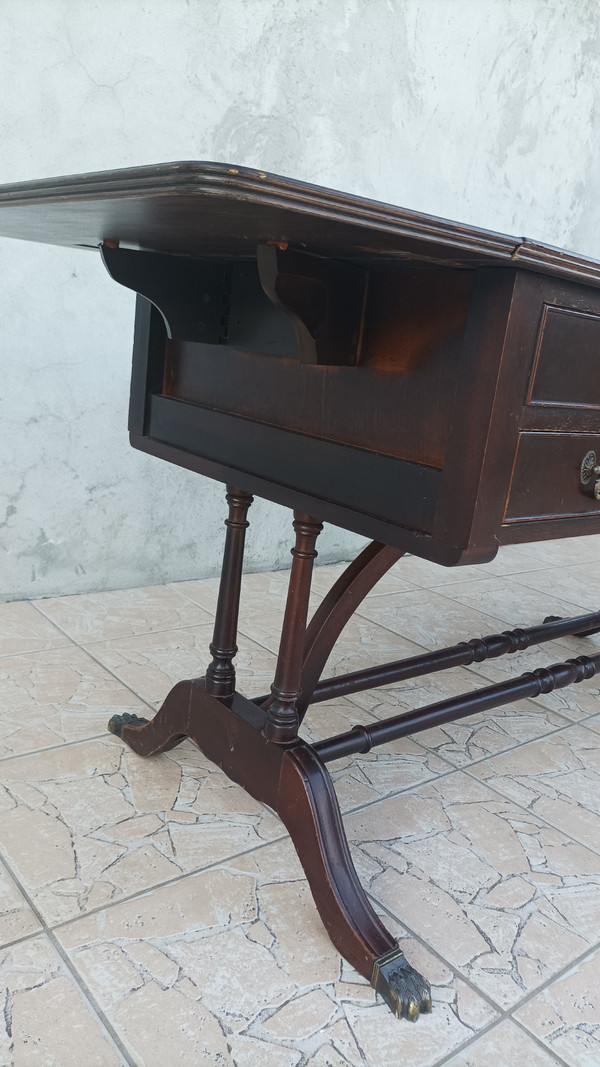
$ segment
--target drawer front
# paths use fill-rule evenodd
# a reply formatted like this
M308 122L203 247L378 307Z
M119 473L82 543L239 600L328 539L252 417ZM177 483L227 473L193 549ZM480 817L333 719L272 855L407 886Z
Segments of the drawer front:
M593 450L600 461L600 434L580 434L524 432L520 434L507 497L504 519L505 524L543 519L573 518L600 515L600 502L593 496L593 481L585 489L580 482L580 469L582 461L587 452Z
M527 405L536 406L569 407L600 410L600 316L572 309L549 305L544 305L526 401Z

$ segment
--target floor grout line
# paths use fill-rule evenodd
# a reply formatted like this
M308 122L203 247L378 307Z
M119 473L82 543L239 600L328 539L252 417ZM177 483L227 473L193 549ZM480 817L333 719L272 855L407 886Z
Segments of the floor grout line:
M434 752L434 750L429 750L447 763L448 769L425 779L420 782L411 784L403 788L398 789L381 796L371 799L360 805L355 808L347 809L342 812L343 817L354 815L379 803L383 803L389 799L395 799L401 796L408 794L421 788L435 783L441 779L447 778L454 773L468 773L471 767L488 761L507 752L513 751L517 748L522 748L528 744L532 744L551 736L568 728L568 726L562 726L539 737L516 745L512 748L496 753L492 756L484 757L467 765L459 766L451 765L448 760ZM510 799L500 793L486 782L471 775L474 781L495 793L506 803L510 803L531 815L532 813L517 802ZM541 817L535 816L554 830L558 829ZM564 833L566 837L581 845L576 839L571 839L569 835L564 831L560 830L559 832ZM418 737L418 733L414 735L408 735L411 739ZM578 724L568 724L571 725L580 725ZM335 787L335 781L332 780ZM583 845L583 847L592 847Z
M4 660L8 660L43 654L68 650L71 645L76 648L80 648L79 644L64 634L69 644L52 645L49 647L28 649L16 652L6 653L0 654L0 668Z
M147 708L154 714L156 714L157 709L144 697L135 689L118 676L115 672L108 667L85 647L73 641L73 644L86 654L88 655L91 660L99 666L125 689L130 692ZM61 629L60 633L65 633Z
M48 925L4 857L0 860L40 923L40 929L2 945L1 950L45 934L49 938L71 974L121 1052L127 1059L127 1063L135 1067L107 1018L55 936L56 932L72 925L76 922L125 903L147 896L155 890L173 885L186 878L228 865L237 859L289 838L285 833L280 837L266 841L206 866L182 873L173 878L128 895L54 925ZM453 1050L444 1058L432 1063L429 1067L441 1067L459 1053L507 1018L514 1023L548 1054L554 1057L557 1064L563 1065L564 1061L514 1017L514 1013L600 948L600 943L588 946L582 954L571 961L524 997L509 1009L503 1009L458 968L442 955L416 932L410 925L370 892L366 892L376 906L406 930L409 936L420 944L454 974L479 997L488 1003L498 1015L486 1027L482 1027L465 1042Z
M526 1028L522 1022L513 1016L510 1016L510 1021L523 1033L531 1040L535 1042L545 1053L554 1059L555 1063L561 1067L573 1067L573 1064L569 1064L554 1050L544 1043L542 1039Z
M199 627L205 627L214 623L214 618L210 617L205 621L200 621L179 626L165 627L161 629L153 629L132 634L126 634L118 635L106 638L100 638L88 643L84 643L70 636L67 631L63 630L55 622L54 624L70 641L83 651L86 652L99 645L104 646L110 643L120 641L134 640L140 638L147 638L153 636L167 633L193 630Z
M288 838L287 831L280 836L254 845L249 848L230 855L206 865L196 867L188 871L182 871L173 877L143 888L91 909L71 918L47 927L48 930L58 931L81 920L101 913L110 909L136 900L148 895L156 890L167 888L185 879L201 875L215 869L230 865L239 859L261 850L271 845L280 843Z
M54 935L52 929L47 929L46 935L61 959L79 993L88 1003L111 1039L123 1060L130 1067L140 1067L131 1057L118 1033L111 1023L87 984L72 963L68 955Z
M521 741L515 740L514 744L507 745L507 747L476 759L468 759L466 764L453 764L448 757L437 749L428 745L425 740L415 740L421 737L427 730L417 731L406 736L420 745L428 752L445 761L456 770L461 770L465 769L467 765L472 766L490 760L529 743L536 741L574 725L580 725L579 721L576 723L563 716L559 716L564 720L563 724L552 728L537 736L526 741ZM453 720L449 725L454 725L455 723L468 722L468 720L476 715L486 716L489 714L493 714L496 709L490 709L489 712L474 712L472 716L465 716L460 719ZM385 718L381 719L377 717L376 722L385 722ZM588 718L594 718L596 714L592 713ZM538 706L534 708L538 712L541 706ZM501 705L499 710L508 705ZM351 696L344 699L352 700ZM412 712L406 711L407 716ZM354 705L360 709L359 704ZM554 711L553 714L559 714ZM414 710L421 710L417 708Z
M501 626L512 628L518 628L518 625L513 622L506 622L506 620L498 616L490 614L479 607L473 607L442 592L446 586L434 588L418 587L422 592L428 592L442 597L446 600L458 607L462 607L492 621ZM394 630L382 623L361 612L362 604L368 600L368 596L359 606L354 614L360 616L375 625L381 626L397 636L406 640L414 642L414 638ZM578 617L581 613L594 614L579 606L566 601L562 601L557 598L552 598L557 600L567 608L579 608L576 612L564 617ZM409 593L413 594L414 590L409 590L402 592L398 591L378 595L380 600L382 597L401 596ZM496 580L503 581L506 576L495 576ZM542 647L545 642L540 646L530 646L533 647ZM448 583L449 586L456 583ZM428 652L432 649L426 649Z
M65 740L56 744L37 749L33 749L22 752L13 753L0 757L0 765L4 762L8 762L12 760L23 759L31 756L40 755L47 752L51 752L74 746L92 741L105 740L112 736L105 732L71 740Z
M441 1059L431 1063L427 1067L449 1067L456 1056L472 1047L480 1039L508 1020L515 1025L555 1063L557 1067L574 1067L568 1064L547 1046L543 1044L537 1036L531 1033L516 1020L510 1016L506 1016L492 1022L479 1030L462 1044Z
M42 936L50 942L65 966L70 979L96 1015L114 1045L129 1067L138 1067L130 1057L114 1029L91 993L87 988L81 977L58 942L51 927L46 923L42 914L36 906L23 885L19 877L14 873L4 857L0 855L0 862L16 886L40 925L40 929L36 931L29 937L20 939L18 943ZM0 952L11 946L1 945Z

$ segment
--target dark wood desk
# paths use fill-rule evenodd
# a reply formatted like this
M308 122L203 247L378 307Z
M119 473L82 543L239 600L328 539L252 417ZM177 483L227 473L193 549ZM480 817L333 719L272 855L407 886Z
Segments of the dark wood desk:
M152 722L123 715L109 726L140 754L158 753L189 737L234 780L277 811L291 834L327 930L342 954L381 991L396 1014L414 1018L431 1007L428 984L410 968L363 892L352 863L326 762L449 720L591 677L600 665L600 656L584 656L311 745L297 735L308 704L408 677L504 654L565 635L600 631L600 613L519 629L335 679L320 679L326 660L345 623L378 579L406 550L446 565L488 561L501 544L600 531L600 295L600 263L546 246L449 222L245 169L217 164L181 163L0 187L0 235L99 250L111 277L137 293L129 430L133 446L227 483L229 512L220 594L207 676L178 683ZM272 694L251 702L235 689L236 632L245 529L253 492L294 509L295 539L290 585ZM325 520L373 539L347 570L306 625L315 542Z

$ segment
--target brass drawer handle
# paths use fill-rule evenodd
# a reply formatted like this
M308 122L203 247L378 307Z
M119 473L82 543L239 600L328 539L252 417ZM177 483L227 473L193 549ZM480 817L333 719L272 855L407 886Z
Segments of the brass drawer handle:
M596 463L596 455L594 451L588 451L582 461L580 469L580 479L581 485L586 487L592 483L592 491L595 498L600 501L600 467Z

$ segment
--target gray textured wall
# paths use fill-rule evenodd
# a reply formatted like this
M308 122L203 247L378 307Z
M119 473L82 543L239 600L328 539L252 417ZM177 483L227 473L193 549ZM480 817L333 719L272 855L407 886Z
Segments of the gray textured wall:
M600 257L598 137L600 8L594 0L280 0L0 0L0 182L181 159L212 159L254 166L474 224L540 239ZM94 254L0 240L1 379L0 404L0 597L37 596L157 582L215 573L222 527L221 487L128 448L126 414L134 296L111 282ZM252 569L287 564L288 517L281 509L261 503L255 506L248 563ZM340 558L359 542L352 535L330 529L322 541L321 559Z

